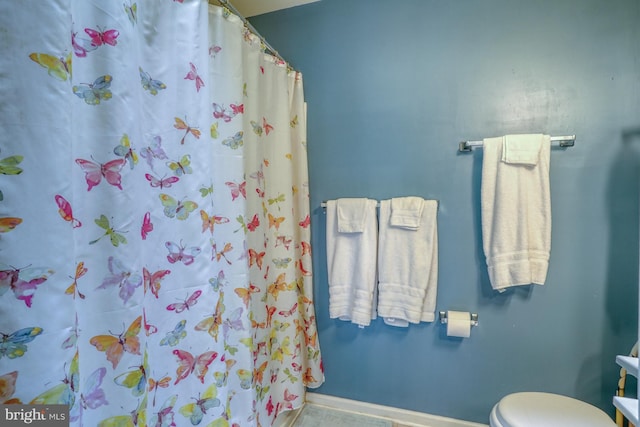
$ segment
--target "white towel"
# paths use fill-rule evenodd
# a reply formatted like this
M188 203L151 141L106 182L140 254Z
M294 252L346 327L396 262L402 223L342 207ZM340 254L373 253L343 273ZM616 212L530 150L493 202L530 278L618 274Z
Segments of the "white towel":
M551 243L551 207L549 173L550 147L550 137L543 134L537 164L512 164L502 161L505 137L489 138L483 141L483 158L481 192L481 214L483 245L490 280L493 288L500 291L512 286L532 284L544 284L547 274ZM523 140L531 138L523 136Z
M327 262L329 289L329 304L330 318L337 318L355 323L361 327L368 326L371 320L376 318L376 314L374 301L376 292L377 278L377 233L376 200L361 199L365 201L363 211L365 212L362 232L354 233L342 233L338 231L337 200L327 201L326 212L326 236Z
M369 212L366 208L369 202L369 200L365 198L344 198L336 200L337 212L338 232L343 233L360 233L364 231L366 218Z
M540 134L530 134L528 135L505 135L503 142L502 161L512 164L520 164L533 166L537 165L540 156L540 152L544 141L544 135Z
M406 327L409 323L434 322L437 291L438 269L438 246L437 217L438 203L434 200L424 200L421 221L418 229L408 229L389 225L392 207L391 199L380 202L380 222L378 264L379 277L378 315L384 318L385 323L395 326Z
M391 210L390 225L392 226L410 229L417 230L422 219L422 214L424 203L424 199L419 197L400 197L391 199Z

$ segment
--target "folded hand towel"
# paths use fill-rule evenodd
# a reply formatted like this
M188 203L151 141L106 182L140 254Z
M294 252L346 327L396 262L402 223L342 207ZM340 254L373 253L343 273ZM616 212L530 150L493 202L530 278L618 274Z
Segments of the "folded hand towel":
M424 200L421 221L417 230L390 226L390 220L392 205L390 200L382 200L380 204L380 223L378 260L379 280L378 315L384 318L386 324L405 327L410 323L434 322L437 291L438 269L438 244L437 219L438 203L434 200Z
M525 134L521 135L506 135L503 140L502 161L506 163L528 165L534 166L538 163L541 149L544 139L544 135L540 134Z
M534 284L544 284L546 278L551 245L551 204L549 175L550 137L544 134L537 165L524 167L518 164L510 164L503 161L504 138L488 138L483 141L483 157L481 191L481 214L483 247L488 268L489 277L493 288L502 291L511 286Z
M410 196L410 197L391 198L391 209L390 226L399 227L408 229L417 230L422 219L422 214L424 203L424 199L419 197Z
M342 233L338 231L338 213L336 200L327 201L326 212L326 233L327 265L329 289L329 311L330 317L350 321L362 327L369 325L371 320L376 318L375 304L377 277L377 231L376 200L365 200L363 211L365 211L363 230L359 233Z
M364 231L366 218L369 211L365 208L370 201L365 198L345 198L336 200L337 212L337 216L338 232L343 233L360 233Z

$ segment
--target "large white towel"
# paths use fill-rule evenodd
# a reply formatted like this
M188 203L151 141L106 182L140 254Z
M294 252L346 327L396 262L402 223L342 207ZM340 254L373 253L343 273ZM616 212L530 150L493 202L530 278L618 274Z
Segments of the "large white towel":
M504 137L484 139L483 144L483 156L481 194L481 213L483 245L490 280L493 288L500 291L512 286L534 284L543 285L546 279L551 245L551 207L549 173L550 147L550 139L548 135L522 135L521 141L534 141L528 154L524 144L519 144L518 136L510 135L508 139ZM514 147L522 161L507 162L504 154L505 142L516 141ZM537 157L530 153L535 152L540 146Z
M438 268L438 245L437 218L438 202L434 200L423 200L420 226L414 229L390 225L390 219L392 212L392 200L383 200L380 204L380 220L378 266L379 277L378 315L384 318L385 323L395 326L406 327L409 323L430 322L434 321L437 292Z
M377 278L377 233L376 200L360 199L363 203L351 200L356 203L343 203L345 199L327 201L326 212L326 236L327 262L329 289L329 305L330 317L353 322L362 327L369 325L371 320L376 318L376 314L374 301L376 292ZM363 222L362 232L338 232L338 205L342 205L345 218L352 218L357 215L348 212L348 207L360 209Z

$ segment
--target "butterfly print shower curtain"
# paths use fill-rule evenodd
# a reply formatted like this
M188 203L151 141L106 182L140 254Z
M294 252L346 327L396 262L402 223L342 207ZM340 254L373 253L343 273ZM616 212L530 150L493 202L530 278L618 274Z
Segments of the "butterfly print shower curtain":
M103 2L26 0L0 3L0 27L4 37L2 54L0 177L0 403L69 404L71 426L270 426L280 413L301 406L306 387L317 387L324 381L313 307L305 112L301 74L263 52L259 39L244 28L241 20L227 10L200 0L130 0Z

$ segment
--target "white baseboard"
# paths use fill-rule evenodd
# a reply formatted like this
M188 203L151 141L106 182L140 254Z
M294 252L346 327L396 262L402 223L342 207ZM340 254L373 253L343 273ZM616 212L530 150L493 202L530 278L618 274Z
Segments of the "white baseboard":
M378 417L391 419L399 423L410 426L423 427L488 427L488 425L433 415L397 408L363 402L322 394L307 392L306 395L305 404L310 404L328 407L334 409L353 412ZM292 423L298 415L297 411L291 411L297 413L289 415L289 423ZM279 425L286 426L291 424L284 423Z

